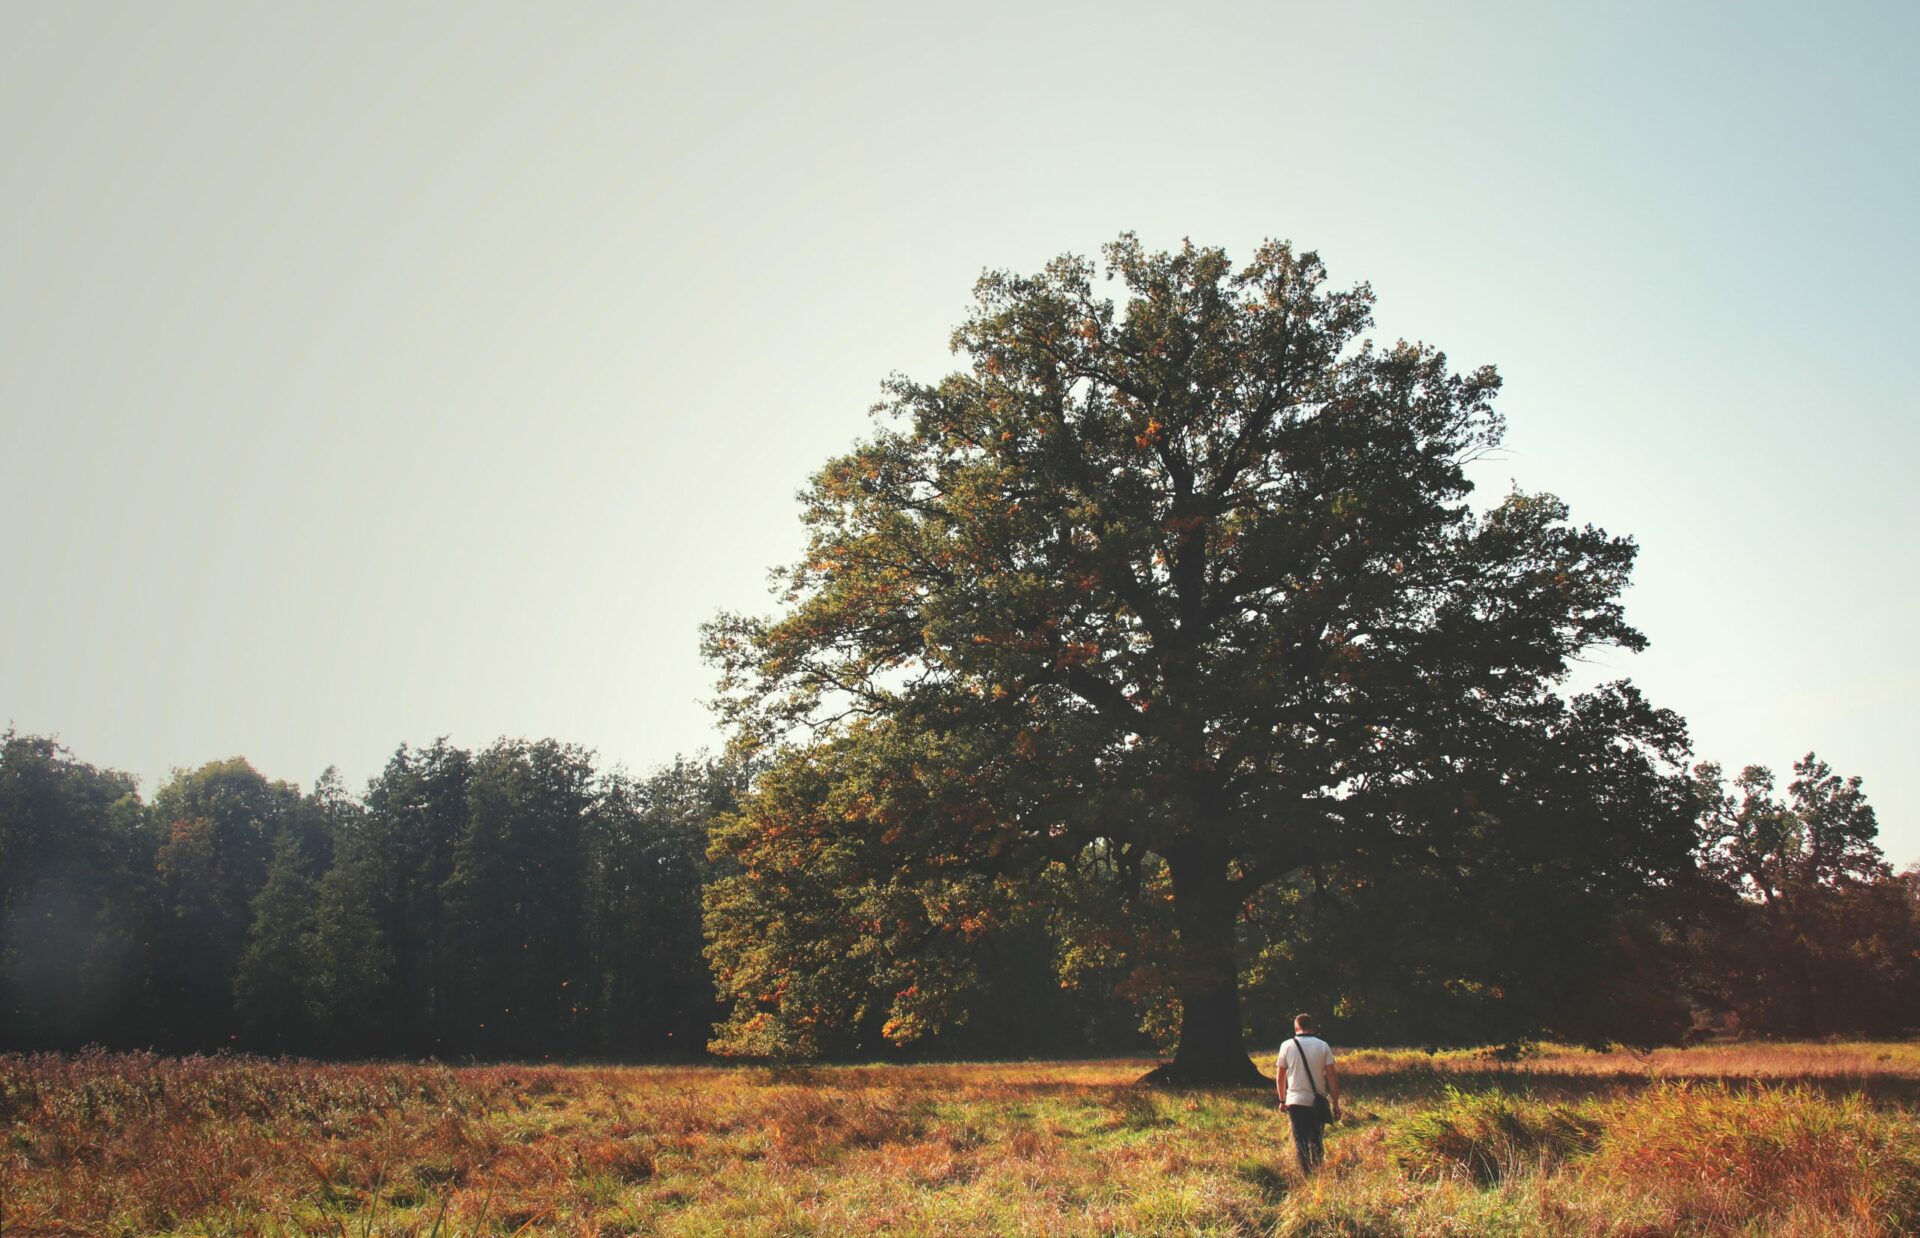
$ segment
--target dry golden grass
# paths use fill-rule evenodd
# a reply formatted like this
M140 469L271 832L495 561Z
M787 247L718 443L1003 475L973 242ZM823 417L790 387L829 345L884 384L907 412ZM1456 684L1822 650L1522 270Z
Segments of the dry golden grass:
M1633 1055L1546 1049L1514 1062L1474 1053L1355 1052L1344 1063L1350 1119L1332 1133L1326 1171L1302 1183L1269 1095L1153 1091L1134 1084L1150 1063L1125 1061L800 1068L630 1068L341 1066L228 1057L166 1060L145 1055L0 1057L0 1230L12 1234L1312 1234L1896 1234L1920 1228L1920 1045L1736 1045Z

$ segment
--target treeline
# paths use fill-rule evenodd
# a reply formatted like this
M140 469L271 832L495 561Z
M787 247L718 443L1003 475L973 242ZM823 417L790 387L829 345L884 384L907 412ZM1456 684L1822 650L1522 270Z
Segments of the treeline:
M453 746L402 747L357 797L330 771L309 790L267 779L238 757L177 773L147 801L129 776L83 763L51 739L6 732L0 762L0 1049L149 1045L169 1052L233 1048L338 1057L619 1058L698 1055L721 1019L704 943L730 931L733 958L742 926L702 919L713 830L745 790L749 772L717 760L681 760L645 778L598 768L588 751L552 741L504 740L476 753ZM1920 1025L1920 873L1889 870L1863 790L1809 755L1784 791L1757 766L1728 782L1717 767L1699 767L1697 869L1647 902L1576 922L1530 901L1525 867L1498 861L1447 883L1417 874L1324 873L1262 895L1242 921L1248 1025L1257 1042L1302 1007L1324 1012L1348 1043L1475 1043L1551 1034L1650 1043L1718 1032L1792 1036L1891 1034ZM1159 866L1086 854L979 931L926 945L972 955L963 1022L915 1047L922 1053L1037 1054L1140 1049L1171 1033L1163 949L1172 932ZM885 993L851 993L852 1030L832 1051L886 1052Z
M1723 1035L1799 1038L1896 1035L1920 1028L1920 865L1895 873L1877 844L1877 821L1858 778L1844 778L1809 752L1783 790L1766 767L1749 766L1731 781L1711 762L1694 767L1691 786L1698 813L1692 868L1600 918L1575 918L1533 896L1539 885L1514 857L1504 856L1455 882L1437 883L1408 872L1369 882L1335 880L1323 887L1297 886L1261 901L1248 917L1255 943L1251 991L1295 993L1307 1007L1345 1012L1354 1039L1385 1044L1513 1043L1544 1032L1572 1041L1656 1044Z
M0 1044L10 1047L149 1046L175 1052L230 1047L301 1054L517 1057L698 1053L715 1015L699 927L708 822L736 793L730 771L712 762L682 761L645 779L597 769L585 750L550 741L503 741L476 753L444 743L400 749L357 798L330 771L308 792L264 777L237 757L178 773L145 802L128 776L81 763L49 739L8 733L0 754Z

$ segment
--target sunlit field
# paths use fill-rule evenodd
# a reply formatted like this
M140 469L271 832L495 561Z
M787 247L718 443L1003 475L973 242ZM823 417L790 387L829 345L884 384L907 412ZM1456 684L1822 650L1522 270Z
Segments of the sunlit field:
M232 1057L168 1059L137 1055L0 1057L0 1229L15 1234L1180 1234L1901 1234L1920 1226L1920 1044L1740 1045L1637 1054L1548 1049L1512 1062L1488 1054L1361 1051L1344 1057L1349 1120L1333 1129L1324 1172L1303 1183L1271 1095L1160 1091L1136 1085L1146 1061L779 1068L633 1068L341 1066Z

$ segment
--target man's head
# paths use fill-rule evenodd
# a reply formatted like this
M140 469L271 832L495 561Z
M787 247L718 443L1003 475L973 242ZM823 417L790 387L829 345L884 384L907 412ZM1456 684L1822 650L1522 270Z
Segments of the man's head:
M1308 1034L1312 1032L1314 1024L1311 1015L1303 1012L1295 1016L1294 1027L1297 1034Z

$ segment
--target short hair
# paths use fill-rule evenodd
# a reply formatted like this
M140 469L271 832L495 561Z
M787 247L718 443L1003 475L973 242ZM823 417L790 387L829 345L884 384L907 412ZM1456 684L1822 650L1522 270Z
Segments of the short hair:
M1298 1030L1303 1031L1311 1031L1313 1027L1313 1019L1311 1015L1306 1013L1300 1013L1295 1016L1294 1022Z

